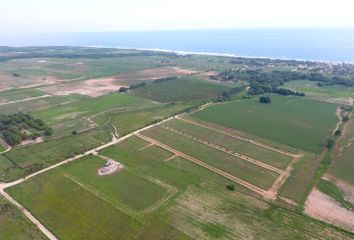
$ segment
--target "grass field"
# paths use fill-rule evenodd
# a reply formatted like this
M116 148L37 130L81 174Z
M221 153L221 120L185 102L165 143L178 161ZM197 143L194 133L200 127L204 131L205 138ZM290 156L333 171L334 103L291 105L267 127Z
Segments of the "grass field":
M192 107L198 103L189 102L191 103L186 103L166 104L143 108L141 109L132 109L112 111L99 115L91 120L101 124L108 122L117 129L120 135L124 135L135 130L144 126L154 121L157 121L175 114L182 111L187 108Z
M123 171L102 180L95 176L93 170L100 165L101 160L94 157L87 157L36 177L26 182L6 190L27 208L61 239L152 239L169 239L173 240L192 239L256 239L260 238L268 240L277 239L351 239L352 235L340 231L329 226L290 211L274 206L241 193L242 187L236 185L237 191L231 192L226 189L227 180L204 169L190 162L178 157L168 162L163 161L171 154L155 146L141 149L149 143L135 137L132 137L121 143L103 150L100 154L114 158L123 163L132 175L139 176L143 175L147 179L153 178L178 191L167 202L146 215L135 215L130 212L125 213L118 201L122 196L131 195L135 198L141 194L131 187L130 178L118 180ZM93 187L96 191L90 191L64 175L72 174L87 186ZM126 189L119 191L112 181ZM129 181L126 185L117 182L122 180ZM115 201L109 198L110 194L116 197ZM143 196L147 201L151 200L150 196Z
M297 91L303 92L310 96L321 96L331 98L343 98L354 97L354 89L349 87L340 86L340 85L329 86L317 87L316 82L303 80L298 80L296 81L291 81L286 83L284 87L290 88Z
M280 196L285 197L292 200L297 203L301 206L305 202L306 198L312 187L311 184L322 159L319 155L309 153L305 153L303 157L297 162L294 169L289 177L285 182L283 186L281 187L279 192Z
M347 182L352 185L354 185L354 177L352 169L354 169L354 144L352 144L353 140L354 132L354 122L353 120L349 123L347 132L345 136L342 137L338 143L339 147L338 146L338 151L336 152L334 157L334 161L329 170L329 173Z
M21 102L9 104L4 105L0 106L0 112L4 114L10 114L20 112L28 112L37 110L42 109L48 109L48 108L67 103L72 102L83 99L85 97L84 96L77 94L71 94L73 95L61 96L56 96L39 99L37 99Z
M31 88L33 89L24 89L12 90L1 92L0 93L0 103L2 102L6 102L20 100L29 98L42 96L46 94L45 93L37 89Z
M47 124L52 125L68 120L76 119L77 118L91 116L97 113L107 110L118 108L125 108L150 105L152 104L151 101L146 100L132 96L123 94L116 93L94 98L89 98L63 105L54 106L53 108L31 112L35 117L44 120Z
M4 240L8 239L25 240L43 240L47 238L28 220L20 212L16 207L7 202L4 198L0 197L0 239L4 239Z
M1 144L0 145L0 153L6 150L6 147Z
M261 104L255 100L235 101L210 107L191 116L199 119L222 125L276 141L297 148L316 153L321 152L326 137L330 135L333 128L338 120L335 114L336 105L329 104L297 97L285 97L277 95L271 95L272 100L272 104Z
M278 175L271 171L228 154L211 148L200 143L170 132L160 127L155 127L144 132L143 134L161 142L182 152L198 159L210 165L220 169L266 190L271 187Z
M252 144L250 142L239 140L218 132L202 127L190 124L185 122L181 120L173 120L166 123L165 125L172 128L177 130L191 135L226 148L255 159L259 161L264 162L271 165L281 169L285 169L290 162L292 158L283 154Z
M147 98L152 99L159 102L168 102L183 101L205 99L212 99L222 94L222 92L226 91L231 89L231 86L224 85L198 79L190 77L183 77L178 79L157 83L147 84L146 86L132 90L134 94L140 96Z
M21 168L25 168L27 173L28 173L53 164L66 159L73 156L84 152L88 150L108 142L111 138L110 134L103 128L98 128L83 133L41 143L22 147L16 148L6 154L6 156L14 162ZM8 174L12 175L12 170ZM10 178L12 176L7 176Z

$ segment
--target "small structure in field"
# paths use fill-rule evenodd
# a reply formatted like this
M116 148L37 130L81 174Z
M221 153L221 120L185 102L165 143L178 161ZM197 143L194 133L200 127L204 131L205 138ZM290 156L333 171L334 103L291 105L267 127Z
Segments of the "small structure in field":
M108 159L107 162L104 167L101 168L97 170L97 173L99 176L110 175L122 169L123 167L123 165L118 162L111 159Z

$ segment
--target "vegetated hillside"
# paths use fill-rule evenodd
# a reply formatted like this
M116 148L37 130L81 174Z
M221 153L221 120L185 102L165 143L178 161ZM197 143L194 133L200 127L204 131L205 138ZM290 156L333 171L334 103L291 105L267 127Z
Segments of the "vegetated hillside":
M335 125L338 120L335 114L336 105L306 99L298 97L287 97L276 95L271 95L272 104L261 104L257 101L253 100L235 101L210 107L191 116L243 131L262 137L266 138L298 148L315 153L320 153L324 145L325 140L330 134Z

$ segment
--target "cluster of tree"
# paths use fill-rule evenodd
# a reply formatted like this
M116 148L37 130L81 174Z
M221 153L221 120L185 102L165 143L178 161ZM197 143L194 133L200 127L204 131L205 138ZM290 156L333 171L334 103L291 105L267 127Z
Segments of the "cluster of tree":
M173 80L177 80L179 78L175 76L172 77L167 77L154 80L153 83L156 83L154 84L159 83L160 83Z
M127 90L136 89L142 87L143 87L147 84L144 82L139 83L133 84L128 87L121 87L118 91L122 93L125 92L129 91Z
M305 96L305 93L301 92L294 91L290 89L284 88L278 88L272 92L275 93L286 96L292 95L297 96L301 96L301 97Z
M45 124L42 120L38 119L34 119L31 115L22 113L6 115L0 115L0 132L7 143L12 146L16 145L20 143L24 140L31 139L35 139L40 136L44 135L48 136L52 134L52 129Z
M259 98L259 102L262 103L267 104L271 103L271 98L268 96L262 96Z
M296 95L296 93L292 93L287 91L282 90L278 90L280 86L289 81L296 80L306 80L319 82L319 86L337 84L347 86L354 86L354 79L345 78L336 76L332 77L329 77L320 73L314 72L308 73L296 71L277 71L265 72L261 70L237 70L229 69L219 73L217 76L211 76L211 79L215 80L224 81L247 81L250 85L249 94L254 95L260 95L266 93L278 92L291 95Z
M223 93L219 96L218 96L216 100L219 102L230 101L232 96L233 95L241 92L245 90L245 87L244 86L241 86L233 88L231 90L222 92Z

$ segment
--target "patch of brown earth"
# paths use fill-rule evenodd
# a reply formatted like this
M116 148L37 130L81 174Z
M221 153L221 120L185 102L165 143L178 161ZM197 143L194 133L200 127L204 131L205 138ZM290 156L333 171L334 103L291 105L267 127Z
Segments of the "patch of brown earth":
M354 204L354 186L350 184L327 173L322 177L322 178L333 183L343 192L344 198L345 200Z
M311 192L307 199L305 203L305 208L304 213L312 217L323 221L337 226L352 232L354 233L354 212L340 206L340 204L333 199L327 195L319 191L318 189L314 188Z

